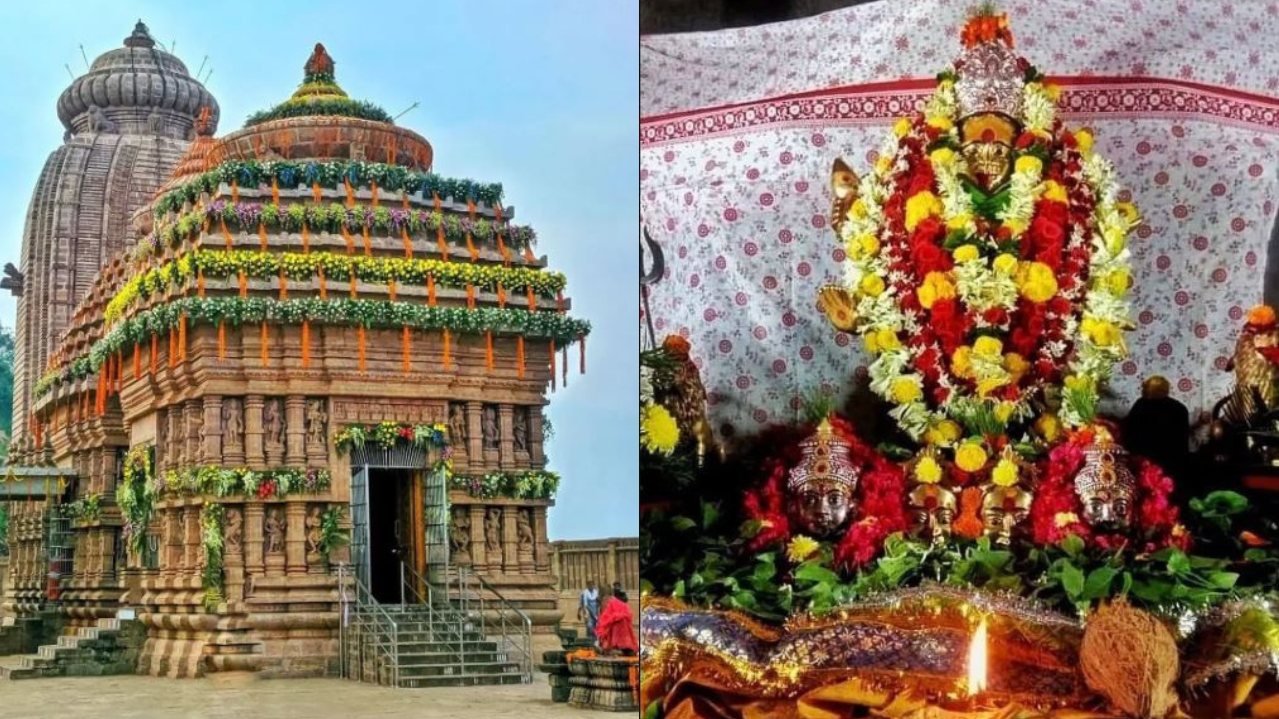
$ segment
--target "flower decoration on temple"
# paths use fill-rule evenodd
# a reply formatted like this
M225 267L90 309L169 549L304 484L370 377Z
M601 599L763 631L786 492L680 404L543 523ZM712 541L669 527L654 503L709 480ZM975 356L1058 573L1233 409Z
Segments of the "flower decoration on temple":
M835 565L849 570L865 564L878 555L887 536L907 528L903 499L905 491L902 469L859 440L848 422L834 415L822 419L804 440L784 446L765 463L765 482L745 495L745 515L759 526L750 546L755 549L787 544L789 556L812 555L816 548L807 543L825 540L831 544Z
M843 286L823 289L821 306L836 327L859 333L874 358L869 367L872 390L895 405L890 415L915 440L945 449L961 479L991 480L995 470L1007 484L1012 465L1000 463L1005 445L1038 438L1032 431L1044 417L1076 429L1092 423L1099 395L1113 364L1126 354L1121 332L1129 325L1125 295L1131 283L1126 236L1141 221L1134 206L1121 200L1111 165L1093 150L1089 132L1067 130L1055 116L1058 93L1028 61L1014 54L1006 17L986 9L965 26L963 51L952 67L939 75L937 87L921 113L899 120L871 172L851 183L845 163L836 164L838 187L856 186L842 195L847 210L834 221L847 255Z
M418 425L391 421L385 421L375 424L364 424L348 425L334 435L334 445L340 454L353 449L362 449L368 444L374 444L383 449L389 449L401 442L405 442L422 447L441 449L449 447L448 428L446 424L440 423Z

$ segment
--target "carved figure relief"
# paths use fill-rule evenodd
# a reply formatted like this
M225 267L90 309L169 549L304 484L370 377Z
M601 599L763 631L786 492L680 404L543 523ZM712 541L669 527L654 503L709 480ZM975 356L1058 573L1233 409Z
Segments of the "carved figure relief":
M305 422L306 441L308 448L316 448L323 450L326 446L326 437L325 439L327 417L324 406L324 399L308 400L306 409Z
M159 134L162 128L162 118L157 109L152 109L148 116L147 115L146 125L148 133L155 135L155 134Z
M519 549L522 551L532 552L534 547L535 537L532 527L530 518L531 510L527 509L520 509L517 514L517 536Z
M450 529L450 536L451 546L457 561L461 563L470 561L470 532L471 528L469 511L465 506L454 509L453 520Z
M282 445L284 440L285 422L282 407L282 401L278 398L267 398L263 406L263 424L265 440L269 445Z
M241 400L234 398L229 398L223 401L222 409L223 437L225 445L228 449L241 449L243 445L243 439L244 427L242 405Z
M483 444L483 448L487 450L495 450L499 448L499 440L498 411L496 405L485 405L483 409L482 424Z
M272 507L266 511L264 526L265 551L269 554L277 554L283 551L285 526L280 516L280 508Z
M241 510L237 508L229 508L226 513L225 542L227 553L234 555L240 552L242 543L243 527L243 518Z
M528 452L528 422L529 408L522 406L515 407L513 422L513 444L515 452Z
M467 425L465 408L463 404L459 403L450 403L449 408L449 438L451 446L465 448L467 444Z
M168 414L168 420L169 426L167 435L169 456L177 462L181 462L183 453L185 436L184 429L184 419L183 412L180 406L176 406L169 409Z
M118 131L116 123L106 116L102 109L95 105L90 105L88 112L88 117L89 121L88 128L90 132L97 133L117 133Z
M307 563L318 563L322 557L320 549L322 519L320 506L312 505L305 519L305 523L307 550Z
M495 559L501 557L501 520L502 510L497 508L492 508L488 510L485 519L485 527L486 549L487 554Z

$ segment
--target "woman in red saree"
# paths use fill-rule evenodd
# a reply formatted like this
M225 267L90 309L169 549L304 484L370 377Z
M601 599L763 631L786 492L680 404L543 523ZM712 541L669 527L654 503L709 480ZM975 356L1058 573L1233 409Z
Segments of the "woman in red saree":
M626 602L626 594L618 588L608 598L599 617L596 630L601 649L607 653L618 653L629 656L638 652L638 644L633 629L633 621L631 611Z

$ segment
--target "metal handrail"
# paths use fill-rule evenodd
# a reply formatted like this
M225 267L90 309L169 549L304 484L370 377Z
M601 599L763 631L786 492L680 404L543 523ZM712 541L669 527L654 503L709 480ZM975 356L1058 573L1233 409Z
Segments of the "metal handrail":
M443 600L446 610L436 610L437 597L429 582L405 563L400 562L401 584L401 605L405 603L405 588L409 589L416 600L415 604L427 606L428 623L433 633L442 628L441 633L446 641L456 639L457 650L452 653L459 665L459 672L466 674L466 661L465 612L458 612L450 605L446 586ZM424 592L418 591L418 587L424 588Z
M357 628L356 637L359 643L356 652L361 664L359 678L363 680L363 662L366 637L371 634L371 646L375 654L386 658L390 666L393 686L400 686L399 635L399 623L376 600L368 589L345 563L338 563L337 571L341 609L340 624L340 646L343 678L352 678L349 665L351 645L350 628L353 623ZM348 595L348 586L354 586L354 598ZM375 675L380 681L381 673L378 667L374 666Z
M466 567L458 567L459 591L464 607L468 593L464 590L468 579L473 578L479 584L481 592L477 592L480 604L480 620L482 625L487 624L487 615L485 605L485 593L491 594L496 598L498 606L497 613L504 646L513 646L521 658L520 662L525 682L531 682L533 658L531 643L531 619L522 611L510 602L492 585L477 573L469 572ZM508 620L508 612L515 615L515 621ZM518 637L511 636L518 630Z

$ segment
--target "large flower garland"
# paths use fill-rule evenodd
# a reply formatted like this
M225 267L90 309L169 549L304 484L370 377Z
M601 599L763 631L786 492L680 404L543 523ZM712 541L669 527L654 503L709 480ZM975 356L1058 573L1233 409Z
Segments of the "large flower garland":
M246 498L270 499L281 498L299 492L318 494L327 491L331 485L331 472L323 468L300 469L296 468L282 468L267 470L253 470L243 467L235 468L218 465L203 465L169 470L163 475L161 489L170 496L194 496L211 495L219 497L242 496Z
M269 109L255 112L246 118L244 126L249 127L273 120L293 117L330 116L350 117L385 123L394 124L393 117L381 107L368 101L353 100L349 98L333 96L320 98L305 97L287 100Z
M42 396L58 384L90 376L100 368L109 356L137 347L154 336L177 329L184 318L187 323L217 325L224 322L236 326L247 323L300 324L304 321L342 326L361 326L372 329L396 329L443 330L471 334L518 334L525 337L553 340L557 347L566 347L590 333L590 323L553 312L532 312L521 309L439 307L407 302L357 299L324 300L315 298L284 300L264 298L208 298L186 297L154 307L116 324L106 336L93 344L86 354L50 371L36 385L36 396Z
M1017 137L1010 161L1014 170L1006 187L992 194L966 180L968 169L960 147L954 73L944 73L924 112L898 122L891 142L862 182L841 234L846 247L845 284L856 300L856 328L876 358L869 367L872 390L896 404L891 415L913 439L952 445L961 441L998 451L1010 425L1026 426L1045 411L1043 388L1063 381L1067 385L1060 419L1069 426L1082 426L1093 418L1099 387L1124 351L1119 331L1127 322L1123 296L1130 283L1124 237L1139 222L1133 206L1119 202L1110 164L1091 152L1091 135L1066 131L1054 117L1056 90L1042 84L1038 72L1025 63L1024 131ZM964 472L981 471L991 453L983 452L980 465L971 451Z
M533 499L540 500L553 499L560 484L560 477L558 473L542 470L530 470L517 472L493 472L480 476L470 476L458 475L450 478L450 488L465 491L472 497L487 499L492 498Z
M194 204L201 194L215 192L221 184L237 184L242 187L257 187L275 182L282 190L317 184L324 188L333 189L348 183L353 186L365 186L375 182L381 190L394 192L403 191L410 194L420 191L427 197L437 195L443 199L451 198L460 202L470 201L491 205L501 202L503 191L500 183L483 183L468 179L447 178L431 173L418 173L401 166L377 162L345 161L308 162L247 160L243 161L228 161L170 191L156 202L153 209L157 217L180 209L188 203Z
M424 424L414 424L397 422L388 420L375 424L361 424L347 425L333 436L334 447L341 455L350 450L363 448L367 443L373 443L383 449L391 449L402 440L421 447L440 449L449 448L448 427L444 423Z
M851 518L847 531L833 549L834 564L847 571L864 565L881 552L885 538L893 533L904 531L907 526L904 504L905 484L901 469L857 438L851 425L840 417L830 416L829 420L837 436L850 446L850 461L859 472L857 515ZM788 442L768 459L764 469L767 478L759 488L746 492L745 511L748 518L758 523L758 530L751 542L751 547L756 550L769 546L788 543L792 540L786 486L786 474L800 459L798 443Z
M141 554L145 547L146 528L150 521L158 491L153 479L154 445L135 445L127 452L123 465L123 481L116 493L116 502L120 508L124 519L123 536L136 553Z
M104 310L104 319L108 324L120 318L137 302L166 289L180 286L202 275L208 278L224 279L244 273L247 278L278 278L282 273L290 280L309 281L322 273L326 280L339 282L353 276L367 282L425 285L430 280L440 286L456 288L474 287L492 291L531 288L542 297L555 297L566 287L566 277L561 273L522 267L455 263L431 259L412 259L340 255L328 252L304 253L275 253L247 250L194 250L154 268L134 275L107 304Z

